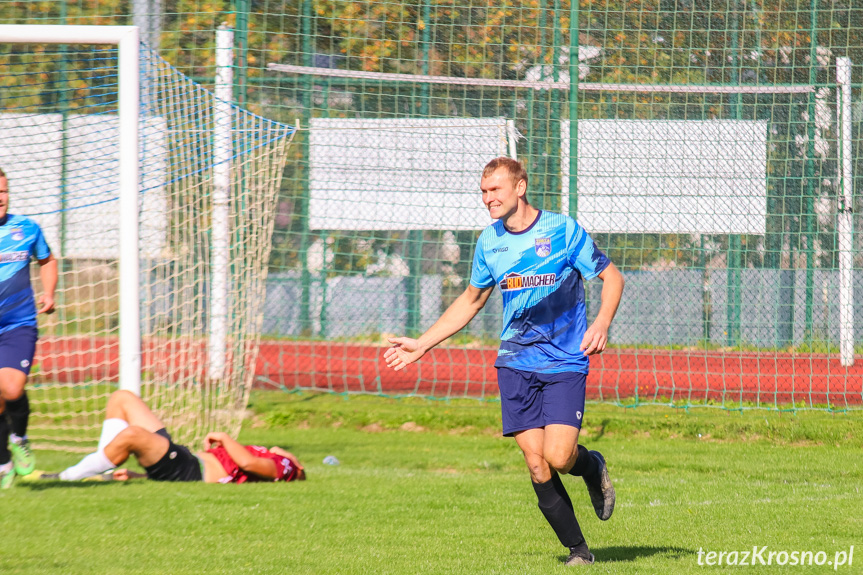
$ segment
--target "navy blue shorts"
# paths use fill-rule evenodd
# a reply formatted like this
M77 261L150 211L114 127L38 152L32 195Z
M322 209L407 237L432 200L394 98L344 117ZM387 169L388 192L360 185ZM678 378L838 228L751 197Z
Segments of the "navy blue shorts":
M38 329L34 326L21 326L0 334L0 368L13 368L29 375L35 354L36 342L38 338Z
M585 390L586 374L574 372L554 373L550 374L528 372L507 368L498 368L498 379L502 408L503 434L510 437L516 432L544 427L549 424L565 424L581 429L585 402Z

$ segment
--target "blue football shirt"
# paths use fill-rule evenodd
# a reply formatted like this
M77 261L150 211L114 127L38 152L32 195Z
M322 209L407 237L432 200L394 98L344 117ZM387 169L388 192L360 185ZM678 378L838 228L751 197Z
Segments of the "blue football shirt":
M479 237L472 266L471 285L481 289L497 285L503 296L503 327L496 366L541 373L588 372L589 360L579 348L586 329L586 314L583 282L600 274L610 263L583 228L571 217L541 210L535 221L524 231L516 233L507 231L502 222L498 221L486 228Z
M51 252L39 226L29 218L22 216L7 214L5 223L0 224L0 334L22 326L36 326L36 310L33 290L31 285L29 268L31 257L41 260L50 256Z

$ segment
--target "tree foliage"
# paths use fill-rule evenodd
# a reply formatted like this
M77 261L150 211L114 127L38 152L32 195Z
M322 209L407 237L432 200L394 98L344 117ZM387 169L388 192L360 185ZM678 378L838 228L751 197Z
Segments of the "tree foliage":
M571 43L588 48L582 61L583 82L654 84L806 84L813 80L827 88L820 101L831 106L835 57L844 56L863 64L863 9L856 0L816 1L813 14L811 0L581 0L578 6L579 36L576 43L570 37L571 0L275 0L164 0L160 51L173 65L207 85L214 74L214 31L223 21L236 28L238 10L249 9L243 92L252 111L285 121L322 115L355 117L466 116L514 118L524 136L521 154L527 161L542 207L554 208L560 185L559 122L569 116L566 92L436 85L427 91L416 85L300 78L267 70L270 62L409 74L422 73L468 78L524 79L528 77L565 78ZM811 102L806 97L663 94L613 91L579 92L579 118L686 119L767 119L770 123L768 236L743 239L746 265L775 267L794 250L805 250L811 239L803 241L813 206L836 203L835 150L812 156ZM0 20L6 23L132 24L130 0L98 0L13 2L0 0ZM696 237L608 237L608 249L638 250L638 267L669 257L668 249L678 250L673 257L688 264L696 261ZM305 169L302 147L297 145L283 185L283 202L294 210L299 206ZM284 265L295 265L302 220L294 216L276 227ZM823 265L832 265L835 258L833 227L830 221L814 221ZM47 79L56 73L57 62L47 57L38 71ZM835 141L835 126L818 127L814 138ZM27 98L40 98L37 74L32 87L23 91ZM728 244L722 237L706 242L720 253ZM347 257L338 260L353 270L364 258ZM397 250L405 243L394 237L388 247ZM0 87L16 80L0 76ZM385 245L388 238L374 238L375 245ZM855 67L855 80L860 81L860 66ZM15 58L13 48L3 58Z

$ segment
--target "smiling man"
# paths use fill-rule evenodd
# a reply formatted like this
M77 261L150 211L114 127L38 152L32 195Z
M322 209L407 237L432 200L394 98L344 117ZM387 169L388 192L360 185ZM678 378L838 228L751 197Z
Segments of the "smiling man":
M27 438L27 427L30 410L25 385L33 362L37 337L37 309L30 280L30 262L33 257L39 263L43 294L39 299L38 313L52 313L54 309L54 293L58 277L57 263L50 250L38 225L27 217L9 214L9 187L6 175L0 168L0 488L9 488L17 475L26 475L33 471L35 463Z
M523 453L538 500L538 506L563 545L570 549L566 565L581 565L594 563L560 475L582 476L596 514L602 520L610 519L615 503L615 493L603 456L577 443L584 413L586 379L590 355L601 353L607 345L609 328L625 287L622 275L576 221L565 215L537 210L527 200L528 177L521 163L504 157L491 160L483 170L481 182L482 198L494 222L481 233L475 250L470 284L429 330L416 339L401 337L388 340L394 345L383 354L388 366L398 371L421 358L427 351L466 326L484 306L496 284L502 292L504 305L503 327L496 365L501 398L503 434L514 437ZM594 322L587 327L583 281L596 277L603 280L601 307Z

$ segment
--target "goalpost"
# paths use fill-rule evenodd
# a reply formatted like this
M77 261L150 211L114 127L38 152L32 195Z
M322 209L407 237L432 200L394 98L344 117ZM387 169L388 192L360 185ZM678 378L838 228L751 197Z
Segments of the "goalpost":
M137 256L138 236L137 216L138 170L138 148L139 72L138 57L139 43L138 28L133 26L104 26L0 25L0 43L61 44L91 44L114 45L118 46L118 78L119 164L118 173L121 228L125 231L119 237L120 302L122 321L120 327L120 375L121 387L140 395L140 323L137 311L138 291L138 260Z
M139 42L136 26L52 26L0 25L0 42L7 48L0 57L0 164L9 176L11 211L37 220L61 266L56 316L40 318L40 341L28 388L34 407L29 436L39 445L75 449L95 438L106 398L118 386L145 397L179 441L194 441L215 427L237 432L248 397L257 353L275 200L294 128L235 107L231 103L231 31L223 26L218 32L218 81L214 95L184 76Z

